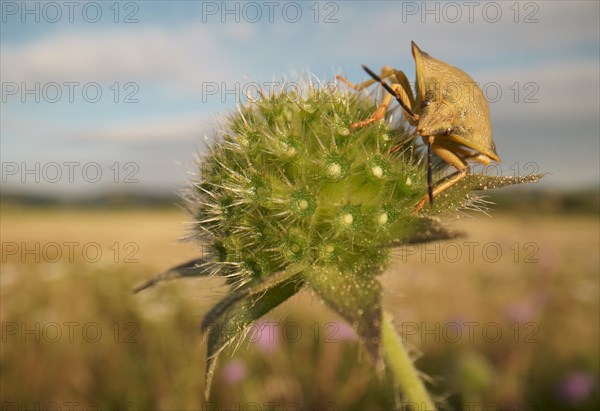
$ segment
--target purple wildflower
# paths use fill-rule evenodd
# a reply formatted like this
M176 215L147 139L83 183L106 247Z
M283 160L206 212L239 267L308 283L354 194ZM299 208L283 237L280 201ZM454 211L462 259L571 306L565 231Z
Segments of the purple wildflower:
M234 385L240 382L246 377L247 373L247 368L245 362L238 360L232 360L225 364L221 372L221 376L225 384L230 385Z
M584 371L575 371L565 377L560 383L559 392L560 396L565 403L574 404L580 403L589 397L596 384L595 379L592 375Z

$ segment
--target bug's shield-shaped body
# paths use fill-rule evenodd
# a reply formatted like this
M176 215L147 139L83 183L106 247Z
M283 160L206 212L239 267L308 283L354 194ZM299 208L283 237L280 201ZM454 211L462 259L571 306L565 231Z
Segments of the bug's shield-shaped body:
M488 104L481 90L475 81L466 73L460 69L432 57L419 49L413 41L412 51L416 66L416 109L420 111L418 130L422 136L436 136L436 139L446 139L482 154L495 161L500 161L492 137L492 129L490 121Z
M470 173L469 160L488 165L493 161L500 162L492 137L492 128L490 122L488 105L482 91L472 78L462 70L434 58L422 51L412 41L412 52L416 65L416 97L414 96L405 74L401 71L385 66L379 76L367 67L362 65L372 79L356 85L340 76L336 77L358 91L376 82L389 92L373 115L352 125L351 130L366 126L382 119L393 97L398 101L408 122L413 125L427 147L427 183L428 193L414 208L415 215L428 202L433 205L435 197L460 181ZM442 179L433 186L432 155L437 155L442 161L456 169L455 173Z

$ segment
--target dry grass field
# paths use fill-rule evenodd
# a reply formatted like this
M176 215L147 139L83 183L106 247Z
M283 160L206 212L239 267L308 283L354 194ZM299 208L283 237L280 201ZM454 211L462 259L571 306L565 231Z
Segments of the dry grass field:
M268 315L252 335L220 360L209 403L203 403L204 341L197 328L204 312L226 292L219 279L178 280L132 296L130 289L152 275L198 254L197 246L176 240L186 234L186 215L180 210L134 210L24 209L2 207L1 314L1 410L47 409L158 410L393 410L394 392L384 374L373 369L351 329L306 291ZM492 218L482 214L449 222L466 236L442 243L396 249L392 268L380 278L385 290L385 308L394 315L398 329L412 349L442 409L487 410L592 410L599 409L599 217L553 214L494 214Z

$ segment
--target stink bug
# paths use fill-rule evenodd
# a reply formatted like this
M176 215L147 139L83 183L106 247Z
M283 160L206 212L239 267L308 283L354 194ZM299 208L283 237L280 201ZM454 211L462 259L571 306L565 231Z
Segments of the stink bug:
M351 129L362 127L382 119L393 97L398 101L409 123L416 128L416 133L421 136L428 149L428 167L427 171L428 193L414 208L415 214L429 201L432 205L435 197L465 177L471 171L467 161L471 160L487 165L493 161L500 162L492 137L492 129L490 121L488 104L481 90L470 76L463 71L437 59L422 51L412 42L412 54L415 60L416 70L415 98L405 74L388 66L384 66L379 76L363 64L362 68L374 79L355 85L339 75L337 78L358 91L378 82L389 92L373 115L366 119L352 125ZM432 152L458 171L442 180L433 187L432 180ZM383 80L390 78L391 84Z

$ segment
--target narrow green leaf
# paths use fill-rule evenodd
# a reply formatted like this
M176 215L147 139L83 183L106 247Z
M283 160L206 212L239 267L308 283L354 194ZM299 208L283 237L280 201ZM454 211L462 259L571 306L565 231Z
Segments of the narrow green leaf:
M489 190L517 184L538 182L545 174L533 174L525 176L514 177L510 176L489 176L477 174L468 175L457 183L441 193L436 198L433 206L427 205L419 212L425 215L432 215L439 214L467 206L473 202L473 197L471 192L481 190Z
M228 295L213 307L204 317L201 327L203 332L208 334L207 343L207 359L205 397L208 398L218 356L221 352L246 331L249 325L297 293L304 283L300 275L307 266L303 264L295 264L285 270L270 277L266 280Z
M232 292L212 307L204 317L200 327L202 332L206 331L214 324L234 305L238 302L246 298L257 294L266 292L275 286L288 280L305 270L308 265L301 263L290 265L285 270L273 274L264 279L257 280L239 289Z
M132 292L134 294L151 287L162 281L185 277L208 276L210 275L212 271L213 263L207 261L201 258L197 258L173 267L154 277L143 284L135 288Z

